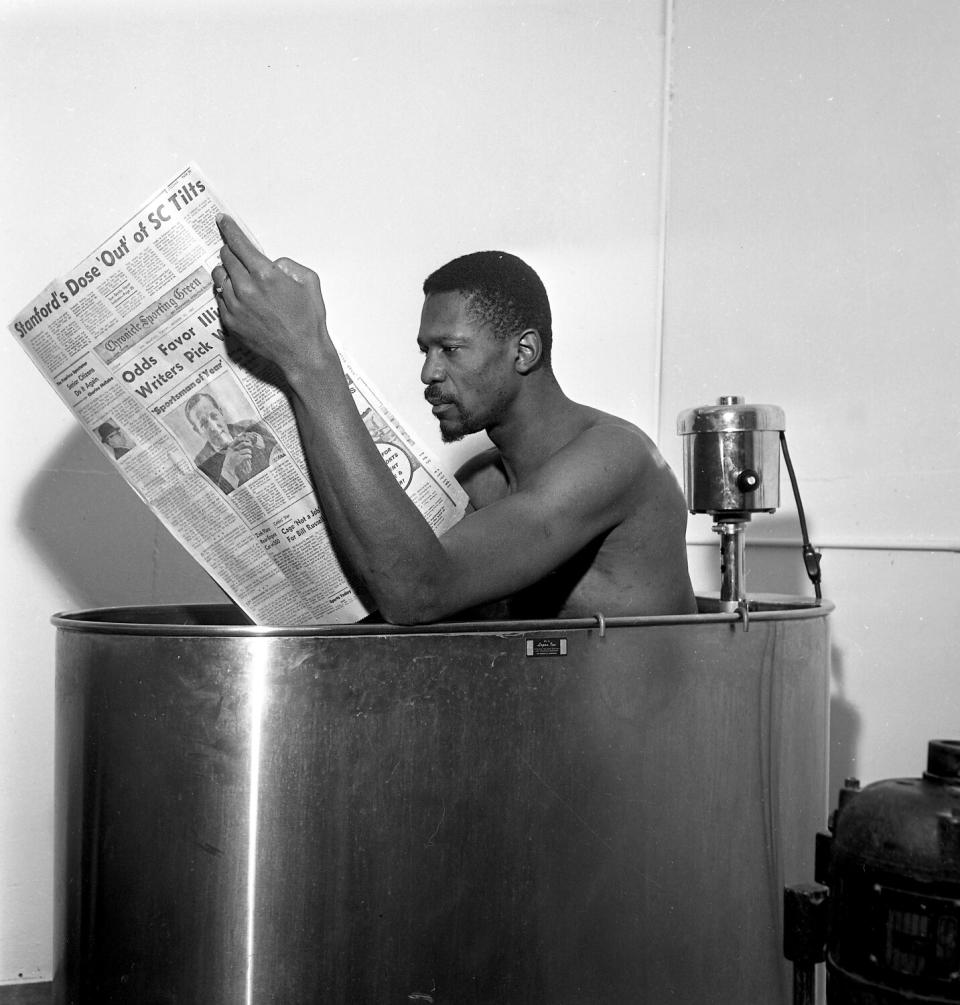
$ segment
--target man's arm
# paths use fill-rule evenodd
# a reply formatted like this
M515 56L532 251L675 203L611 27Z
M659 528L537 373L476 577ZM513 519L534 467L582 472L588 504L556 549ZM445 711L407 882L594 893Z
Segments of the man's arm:
M556 455L526 487L466 517L438 539L383 462L355 406L327 328L324 304L317 275L286 259L271 264L227 217L220 224L225 243L221 258L228 281L217 267L214 281L224 289L219 300L223 324L253 350L278 364L288 380L305 452L331 533L349 564L364 581L385 619L403 624L430 621L531 585L625 517L634 480L641 475L645 454L628 428L607 425L587 430Z
M287 379L305 453L330 532L348 566L362 578L384 617L392 621L416 621L407 602L397 597L410 597L408 585L420 563L438 565L444 557L436 536L385 465L356 408L326 324L326 313L318 278L313 272L285 258L273 263L259 253L228 216L219 221L225 244L221 252L223 266L214 270L214 283L223 290L218 299L224 326L256 353L277 364Z

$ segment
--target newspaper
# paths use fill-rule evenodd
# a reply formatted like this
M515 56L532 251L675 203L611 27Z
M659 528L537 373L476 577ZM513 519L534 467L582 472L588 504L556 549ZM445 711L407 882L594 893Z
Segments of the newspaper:
M101 449L161 521L256 624L284 625L357 622L371 612L370 600L349 579L337 559L308 471L293 413L276 367L225 340L210 279L222 243L216 224L216 214L227 211L202 172L192 163L149 199L116 232L70 272L49 284L9 325L10 330ZM349 360L341 356L357 408L392 473L438 536L462 518L468 498L458 484L412 436Z

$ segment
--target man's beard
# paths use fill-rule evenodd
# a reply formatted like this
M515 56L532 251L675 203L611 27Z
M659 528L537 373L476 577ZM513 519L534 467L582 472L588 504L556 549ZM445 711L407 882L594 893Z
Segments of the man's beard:
M467 435L480 431L484 428L484 424L471 413L463 411L458 404L450 402L446 404L452 404L455 411L455 417L438 417L440 428L441 438L444 443L451 443L460 441Z
M444 443L450 443L460 441L466 435L482 428L470 413L464 411L460 404L452 398L445 397L436 387L430 386L424 392L424 399L432 406L443 405L448 407L445 414L441 416L436 416L440 428L441 438Z
M462 423L458 422L455 427L451 428L446 427L441 419L440 424L440 430L442 442L447 443L452 443L457 442L463 439L467 432L464 428Z

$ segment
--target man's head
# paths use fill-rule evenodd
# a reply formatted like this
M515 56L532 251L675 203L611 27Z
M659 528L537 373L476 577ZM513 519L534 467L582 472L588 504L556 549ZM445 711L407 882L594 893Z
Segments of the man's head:
M123 445L123 436L120 429L111 422L104 422L97 427L97 431L103 443L111 447L118 447Z
M195 432L204 437L213 448L219 450L229 445L233 440L226 418L213 395L204 391L192 396L184 406L184 414Z
M448 443L485 428L490 433L511 414L511 403L534 371L550 374L551 315L545 289L537 274L518 257L494 250L460 257L432 273L424 283L425 298L418 341L425 359L420 378L427 386L424 394L440 424L442 438Z
M550 369L552 338L552 322L550 306L545 287L537 273L519 257L502 251L481 251L456 258L432 273L424 282L423 291L426 296L435 293L458 292L465 297L468 313L478 321L489 325L496 338L503 339L527 329L534 329L539 333L542 349L539 363Z

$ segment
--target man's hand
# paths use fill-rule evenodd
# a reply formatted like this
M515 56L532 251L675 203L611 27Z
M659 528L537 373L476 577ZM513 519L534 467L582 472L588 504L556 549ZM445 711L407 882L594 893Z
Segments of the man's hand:
M252 470L252 458L253 444L249 435L241 434L226 448L221 472L221 476L235 487L241 484L250 477Z
M272 262L258 250L229 216L222 216L218 222L224 245L221 251L221 263L212 272L222 322L228 331L256 353L276 363L290 377L317 364L324 350L332 349L326 327L326 313L318 276L311 270L289 259L282 259Z

